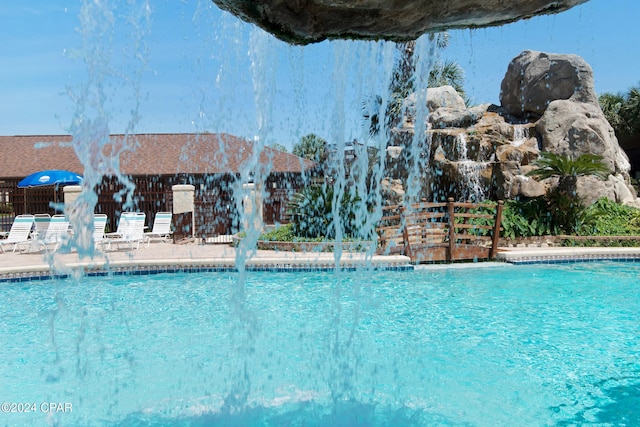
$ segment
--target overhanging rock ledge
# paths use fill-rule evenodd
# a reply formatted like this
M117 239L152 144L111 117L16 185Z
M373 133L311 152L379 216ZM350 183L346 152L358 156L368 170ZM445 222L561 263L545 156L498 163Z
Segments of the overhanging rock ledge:
M307 44L329 39L354 39L375 40L382 39L400 41L413 40L425 33L461 28L476 28L500 25L535 16L561 12L589 0L365 0L212 0L216 5L246 21L255 24L283 40L293 44Z

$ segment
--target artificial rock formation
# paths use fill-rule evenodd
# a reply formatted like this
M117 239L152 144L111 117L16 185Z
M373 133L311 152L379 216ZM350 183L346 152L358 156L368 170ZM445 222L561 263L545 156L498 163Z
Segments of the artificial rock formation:
M523 52L511 61L501 85L500 98L501 105L509 114L520 117L525 117L529 115L538 116L544 113L553 100L567 100L579 103L598 104L597 96L595 91L592 68L580 57L576 55L553 54L528 50Z
M414 40L425 33L457 28L475 28L499 25L538 15L556 13L566 10L588 0L510 0L506 6L504 0L353 0L349 1L337 0L212 0L222 9L230 12L244 20L255 24L283 40L295 44L305 44L339 38L376 40L381 39L401 41Z
M442 200L450 196L459 200L504 199L518 197L536 197L542 195L558 181L551 179L540 182L526 175L533 169L532 162L544 151L574 157L588 153L602 156L611 173L605 181L592 177L579 177L577 184L577 194L590 204L602 196L618 202L637 204L636 192L630 184L628 158L619 145L613 130L600 109L594 87L592 70L583 59L575 55L559 55L526 50L511 61L501 85L501 106L487 104L466 108L462 99L448 87L428 90L426 102L429 113L425 139L415 137L415 95L407 98L403 125L395 131L388 151L387 174L389 180L397 179L407 183L413 161L420 160L421 199Z

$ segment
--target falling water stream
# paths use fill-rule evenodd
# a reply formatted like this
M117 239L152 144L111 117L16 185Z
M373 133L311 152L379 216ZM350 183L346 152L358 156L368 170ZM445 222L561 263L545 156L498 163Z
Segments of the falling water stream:
M247 409L252 393L251 366L259 365L262 354L255 354L254 343L264 331L248 302L246 261L253 255L262 225L255 217L255 212L247 214L241 207L247 193L244 185L252 179L257 183L265 182L272 165L260 164L259 156L266 143L272 142L278 126L290 126L289 134L300 136L301 123L317 122L319 128L330 129L327 139L336 144L338 153L343 153L346 142L354 139L378 150L380 156L373 166L373 180L366 180L368 164L368 156L360 156L352 166L350 182L345 177L344 156L337 156L334 202L345 192L354 191L377 207L371 213L363 203L356 217L363 225L362 236L371 236L380 213L380 188L376 183L382 180L389 128L372 135L364 118L363 101L374 96L380 96L379 111L385 111L390 100L388 90L397 51L394 42L336 41L329 43L330 55L318 60L315 47L288 46L255 27L250 28L227 16L212 25L205 15L211 2L198 2L194 25L203 20L201 31L211 55L198 61L195 97L201 99L199 110L193 113L196 128L225 130L225 121L232 120L225 112L225 104L237 100L217 96L237 84L239 94L247 81L251 82L254 103L246 108L255 111L255 123L247 122L247 134L254 135L254 151L233 187L237 208L242 212L245 236L237 250L236 264L240 273L231 287L227 303L233 320L224 331L233 350L228 362L229 377L210 379L225 382L226 393L221 411L231 414L240 414ZM82 4L79 29L83 42L78 49L70 51L69 56L86 64L86 78L67 89L77 108L70 129L75 150L84 166L85 188L94 188L105 174L115 174L126 189L119 195L125 209L132 206L135 189L130 180L119 172L119 155L135 149L135 135L144 97L140 85L149 63L149 52L146 42L153 20L152 4L147 1L132 1L115 4L85 0ZM317 339L325 343L322 380L328 385L334 406L355 399L353 383L363 356L358 349L361 305L369 296L366 277L374 272L363 271L362 280L345 282L337 268L330 289L330 321L326 326L326 336ZM408 150L409 183L406 195L407 201L419 200L420 175L425 167L424 160L426 121L426 84L434 53L427 36L417 40L415 56L415 90L418 95L415 136ZM95 256L91 239L91 216L98 198L94 191L84 191L73 211L67 212L76 230L88 230L77 234L73 243L83 256ZM122 145L113 146L110 138L112 109L129 109L130 115ZM274 123L273 111L282 107L283 91L289 103L284 107L296 112L289 123ZM336 240L342 240L338 202L334 204ZM307 76L310 60L318 65L317 75ZM334 255L337 267L342 253L339 246ZM56 331L56 316L50 316L51 330ZM317 99L306 102L308 92L315 92ZM319 87L308 87L311 80L320 80ZM59 303L64 306L64 290L60 289ZM125 38L124 50L113 51ZM127 105L115 105L116 100L126 99ZM375 249L373 245L367 252L369 257ZM314 102L324 106L319 110Z
M521 125L514 125L514 132L513 139L511 143L511 145L517 147L523 144L526 140L525 127Z
M461 186L463 194L462 195L463 200L478 202L486 201L485 186L482 180L481 171L485 166L483 162L476 161L469 158L466 134L462 132L457 135L456 142L458 153L458 163L465 185Z

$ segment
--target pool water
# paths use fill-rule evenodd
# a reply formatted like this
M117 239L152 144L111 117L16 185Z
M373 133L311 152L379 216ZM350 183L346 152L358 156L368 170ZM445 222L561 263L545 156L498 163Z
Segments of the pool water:
M0 425L193 426L380 426L635 425L640 423L640 263L606 263L458 268L399 272L283 273L204 273L105 277L1 285L0 366L1 402L34 403L36 411L0 413ZM73 410L56 412L42 402L68 404Z

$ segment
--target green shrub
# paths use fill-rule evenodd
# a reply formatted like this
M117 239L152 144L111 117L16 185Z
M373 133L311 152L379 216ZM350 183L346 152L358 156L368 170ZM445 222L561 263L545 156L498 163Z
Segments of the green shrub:
M325 184L306 187L294 196L288 206L288 213L292 219L292 232L295 236L313 239L319 238L336 239L336 228L339 224L343 236L347 238L357 237L361 229L361 223L357 219L357 214L361 207L363 202L357 194L347 190L342 195L339 201L338 216L337 221L334 220L333 204L335 196L334 187Z
M510 200L506 201L503 209L501 226L503 227L502 236L508 238L529 237L556 234L557 229L554 227L551 214L549 212L545 198L540 197L526 200Z
M640 210L635 208L617 203L605 198L600 199L592 205L586 208L574 198L566 198L557 193L543 198L538 198L526 200L510 200L505 203L502 219L502 236L506 238L531 237L548 235L571 234L586 236L617 236L640 235ZM577 241L568 245L593 245L595 242ZM614 243L613 241L606 245L622 245L626 246L635 244L627 241Z
M594 220L592 213L588 211L582 199L576 194L578 178L584 176L594 176L604 180L609 173L608 167L602 156L591 154L583 154L576 158L543 151L538 158L532 164L537 168L526 174L530 176L536 176L541 179L546 179L554 177L558 178L558 185L548 191L546 198L548 207L545 211L550 212L552 228L571 235L579 233L581 229L589 226Z
M552 223L557 232L572 235L579 235L581 231L591 227L595 219L592 211L588 210L581 199L577 196L560 191L551 191L547 196L548 207L546 211L551 212Z
M259 240L269 241L273 241L290 242L294 241L293 227L292 224L284 224L277 228L268 232L262 234L259 238Z
M456 223L466 223L477 226L489 226L493 227L494 225L493 215L495 214L495 208L479 207L480 208L471 209L468 213L473 214L491 215L493 218L468 218L456 217ZM484 228L472 228L468 229L468 233L472 235L481 236L487 236L491 234L491 230ZM489 201L484 201L481 203L492 204L496 203Z
M612 201L606 198L601 198L587 209L587 213L593 217L593 221L580 229L580 235L594 235L615 236L640 235L640 210L633 207L620 204Z

